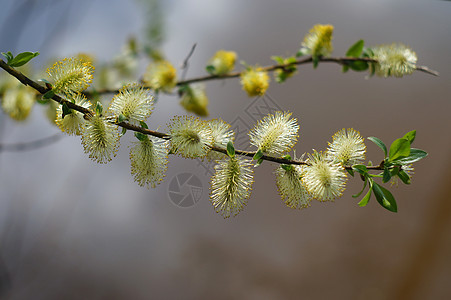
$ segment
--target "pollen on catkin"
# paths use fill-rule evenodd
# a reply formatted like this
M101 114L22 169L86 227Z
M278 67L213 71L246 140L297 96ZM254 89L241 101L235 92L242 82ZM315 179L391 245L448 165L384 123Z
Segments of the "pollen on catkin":
M281 165L275 170L276 180L276 184L281 198L287 206L293 209L300 209L309 207L311 203L312 198L300 178L303 176L303 170L304 166L292 165Z
M137 183L141 186L143 186L155 188L164 178L167 167L168 159L167 161L169 145L168 141L150 136L150 137L145 136L143 139L133 143L133 145L130 150L131 173Z
M61 61L56 62L51 68L47 69L47 72L50 78L54 81L52 90L56 93L62 93L81 92L87 88L88 88L93 78L94 67L91 62L84 59L71 57L72 58L66 58Z
M288 112L281 112L279 111L274 114L270 114L266 116L256 124L254 128L249 133L250 143L255 146L264 153L278 155L290 150L295 144L297 142L299 126L295 117L290 119L292 114Z
M333 143L328 143L329 147L327 151L327 156L333 161L338 162L345 166L350 166L362 163L365 159L366 145L365 147L364 141L359 132L351 128L346 131L344 128L333 135Z
M64 116L64 118L62 117L63 113L62 105L58 105L56 112L56 117L55 122L62 132L64 132L70 135L81 135L81 128L86 121L83 114L75 110L71 110L71 113ZM70 100L75 104L82 107L89 109L91 108L91 104L89 100L81 93L80 93L70 95Z
M269 86L270 77L267 72L262 70L262 68L249 68L241 73L240 77L243 90L246 91L249 97L260 96L264 95Z
M143 82L149 87L154 90L160 90L164 92L171 92L176 84L177 76L175 67L168 61L164 60L159 61L151 62L148 66L143 76Z
M320 201L331 201L338 197L340 197L344 191L347 177L346 176L345 171L342 165L328 160L324 153L314 151L314 154L308 154L307 162L309 165L305 166L303 175L301 179L305 187L312 197Z
M387 77L391 76L400 77L411 74L416 70L417 57L416 53L405 45L398 43L394 43L390 45L383 45L372 48L371 49L374 55L372 57L379 62L370 65L370 71L374 70L375 74L381 77Z
M215 119L207 121L207 123L211 130L211 134L213 138L213 146L225 149L227 148L227 143L230 141L234 142L234 131L230 129L231 125L225 122L221 119ZM214 151L209 151L207 155L207 160L217 160L222 159L226 156L223 153Z
M123 115L127 121L133 124L139 124L140 121L145 121L149 117L153 110L154 100L151 94L149 89L144 88L138 84L128 84L119 90L119 93L114 96L108 110L112 114L116 117Z
M205 157L210 149L208 145L212 145L213 139L210 128L207 123L194 116L177 116L171 120L171 121L168 125L171 138L171 151L178 153L183 157L188 158L201 158Z
M206 94L204 85L199 85L188 86L184 88L182 94L180 103L182 107L184 107L186 111L195 113L196 115L203 116L208 116L208 98Z
M251 193L253 181L253 170L252 165L249 160L235 156L233 157L228 157L224 160L218 161L218 163L215 167L215 173L212 177L211 184L211 188L210 200L216 212L221 214L224 218L228 218L231 216L236 216L246 205Z
M5 90L1 103L3 111L7 114L13 119L17 121L23 121L27 118L31 111L34 105L35 101L35 93L27 87L23 86L16 86Z
M324 56L330 56L333 50L332 42L333 34L334 27L329 24L324 25L322 24L317 24L312 28L310 29L309 33L305 36L303 41L300 45L306 50L306 54L309 54L315 57Z
M115 157L119 146L119 133L117 125L113 124L115 118L103 116L97 114L92 116L86 121L82 129L81 141L85 151L93 161L100 163L107 163Z
M210 73L214 75L222 75L226 74L234 69L235 63L237 56L236 52L232 51L218 50L213 57L209 60L208 65L211 69Z

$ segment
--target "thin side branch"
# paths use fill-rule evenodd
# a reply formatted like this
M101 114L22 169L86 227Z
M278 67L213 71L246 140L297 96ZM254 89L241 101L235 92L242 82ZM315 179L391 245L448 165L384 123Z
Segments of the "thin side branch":
M7 65L1 58L0 60L0 67L19 80L20 82L33 88L43 95L50 90L45 88L21 73ZM172 137L168 134L151 130L136 126L126 122L116 122L115 124L126 129L163 139L168 140ZM51 99L61 104L66 103L68 107L84 114L86 119L95 113L90 110L75 104L55 94ZM260 159L275 162L281 164L308 165L308 163L303 161L291 160L264 155ZM235 153L243 156L252 157L257 153L255 152L235 149ZM219 147L209 146L211 150L227 154L227 150ZM379 165L380 166L368 166L367 169L372 170L383 170L383 166ZM286 65L279 65L275 66L265 67L271 70L288 66ZM342 61L351 61L354 59L346 59ZM352 167L346 167L346 169L352 169ZM308 59L303 60L308 62ZM239 74L234 76L239 76Z
M63 137L60 133L56 133L56 134L40 139L35 140L27 142L17 143L12 143L8 144L4 143L0 143L0 152L10 152L25 151L34 150L40 148L45 147L58 141Z
M203 82L207 81L234 78L240 77L243 72L233 72L228 74L220 75L207 75L189 79L184 80L182 75L182 80L178 81L176 85L180 86L198 82ZM377 63L377 60L369 58L338 57L320 57L318 62L329 62L338 64L342 65L346 65L347 63L360 61L365 62ZM261 68L263 71L272 72L278 69L285 69L288 67L295 65L301 65L313 63L312 56L301 58L296 61L292 63L286 64L281 64L266 66ZM438 72L429 68L425 66L417 66L416 70L435 76L439 76ZM105 89L103 90L99 90L94 93L99 94L106 94L110 93L114 94L118 92L117 90L111 90ZM191 55L195 47L195 44L189 54L187 58L188 60ZM88 91L84 94L88 96L92 93ZM184 65L186 65L186 59Z

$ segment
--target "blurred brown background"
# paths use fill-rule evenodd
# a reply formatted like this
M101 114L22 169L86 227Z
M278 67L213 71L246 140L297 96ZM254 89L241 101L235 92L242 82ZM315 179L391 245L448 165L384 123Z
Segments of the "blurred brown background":
M134 183L129 170L128 147L133 135L124 136L117 158L107 165L96 165L84 154L78 138L64 137L52 145L33 151L0 153L0 299L446 299L451 299L451 160L450 155L451 67L451 2L430 0L402 1L244 1L171 0L160 3L165 36L163 49L168 59L180 66L194 43L198 45L190 61L187 78L204 74L204 63L219 49L233 50L248 64L271 65L270 55L293 55L306 32L316 23L329 23L335 25L334 56L342 56L351 44L363 37L367 45L397 42L405 43L416 51L420 64L440 71L440 78L417 72L402 79L365 78L365 73L342 73L338 65L321 64L316 71L309 65L301 67L298 74L282 86L273 81L267 94L280 108L293 112L302 125L296 153L325 149L333 134L341 128L354 127L364 136L376 136L389 143L412 129L417 129L416 147L429 151L429 157L416 164L412 185L391 189L398 202L398 214L393 214L380 207L373 197L367 207L360 209L352 195L360 189L359 179L349 179L346 195L332 203L315 203L307 210L295 211L285 207L277 193L273 177L274 163L265 163L256 170L253 194L246 209L236 218L225 220L214 212L208 200L209 177L200 163L171 156L166 180L155 189L147 190ZM94 54L99 61L113 59L130 35L142 38L150 16L145 1L104 1L2 0L0 16L0 48L1 52L40 51L41 55L35 59L35 67L42 67L49 59L85 52ZM232 122L242 115L245 124L251 125L251 119L244 109L253 101L241 89L237 79L207 83L210 117ZM1 112L0 143L5 144L42 138L58 132L44 117L42 107L36 106L27 123L15 123ZM200 179L203 191L200 201L194 207L183 209L171 203L168 194L168 183L180 172L190 172ZM170 117L184 113L175 96L161 96L149 124L164 131ZM368 141L368 157L377 163L382 158L380 150ZM148 63L143 60L140 70Z

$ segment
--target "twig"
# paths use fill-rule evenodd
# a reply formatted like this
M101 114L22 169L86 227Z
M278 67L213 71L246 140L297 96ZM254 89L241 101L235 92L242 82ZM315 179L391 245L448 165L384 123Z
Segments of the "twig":
M182 67L181 67L183 71L181 77L183 81L185 77L188 70L189 64L189 60L194 52L195 49L197 45L197 43L194 43L190 51L184 61Z
M40 139L35 140L27 142L15 143L6 144L4 143L0 143L0 152L9 152L26 151L33 150L47 146L54 143L58 141L63 137L60 133L56 133L56 134Z
M9 66L0 58L0 67L16 78L24 84L36 89L39 93L44 94L49 90L35 82L20 72L17 71ZM142 127L136 126L126 122L116 122L115 124L126 129L163 139L170 140L171 136L168 134L150 130ZM90 110L75 104L57 95L55 95L51 98L61 104L63 103L67 103L68 107L84 114L86 119L95 113ZM291 160L264 155L260 159L275 162L281 164L308 165L310 164L303 161ZM241 150L235 149L235 154L252 157L257 153L255 152ZM227 150L222 148L211 146L209 144L210 150L227 154ZM368 166L367 169L372 170L383 170L383 166L379 165L380 166ZM266 67L267 69L274 68L282 68L287 66L285 65L278 65L276 66ZM346 167L346 169L352 169L352 167ZM349 59L345 59L345 61L349 61Z
M178 86L185 85L197 82L201 82L213 80L227 79L232 78L236 78L240 76L243 72L235 72L222 75L207 75L189 79L184 80L184 75L182 75L182 80L178 81L176 85ZM376 63L377 60L369 58L338 57L320 57L318 62L329 62L336 63L342 65L346 65L347 63L360 61L361 62L367 62ZM261 68L263 71L272 72L278 69L285 69L288 67L295 65L301 65L308 64L313 62L312 57L304 57L292 63L285 64L281 64L266 66ZM416 70L435 76L439 76L438 72L429 68L425 66L417 66ZM111 90L106 89L102 90L99 90L94 93L99 94L105 94L109 93L114 94L118 92L117 90ZM194 44L182 67L182 69L186 70L187 61L192 54L195 48L196 44ZM87 91L83 93L87 96L90 96L93 92Z

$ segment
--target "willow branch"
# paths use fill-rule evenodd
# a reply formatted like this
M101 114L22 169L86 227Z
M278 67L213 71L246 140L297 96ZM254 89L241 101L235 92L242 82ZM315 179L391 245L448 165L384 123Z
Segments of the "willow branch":
M179 81L175 84L178 86L180 86L198 82L202 82L214 80L219 80L240 77L243 71L239 72L235 72L229 73L222 75L207 75ZM377 63L377 60L370 58L339 57L319 57L319 62L334 63L341 65L346 65L352 62L360 62ZM261 68L263 71L272 72L279 69L283 70L295 65L301 65L313 63L312 57L307 57L301 58L292 63L284 64L280 64L265 66ZM415 70L422 72L435 76L439 76L438 72L429 68L425 66L417 66ZM88 96L94 93L99 94L118 93L118 90L103 89L93 92L88 91L83 94Z
M33 88L43 95L51 89L42 86L29 78L22 73L10 67L0 58L0 67L2 68L11 75L19 80L20 82ZM115 122L116 125L124 128L133 131L163 139L170 140L171 136L168 134L151 130L125 122ZM77 105L55 94L51 99L61 104L66 103L68 107L85 115L85 119L89 119L94 113L94 112L86 108ZM281 164L305 165L309 165L309 163L304 161L292 160L264 155L260 159L275 162ZM254 151L247 151L235 149L236 154L249 157L253 157L258 152ZM222 153L227 154L227 150L226 149L208 145L211 150ZM383 170L383 165L377 166L367 166L367 169L372 170ZM282 66L273 66L270 68L279 68ZM353 169L350 166L345 169Z
M27 142L17 143L10 143L8 144L4 143L0 143L0 152L4 152L3 151L7 152L26 151L33 150L44 147L48 146L58 141L63 137L60 133L56 133L56 134L43 138Z

